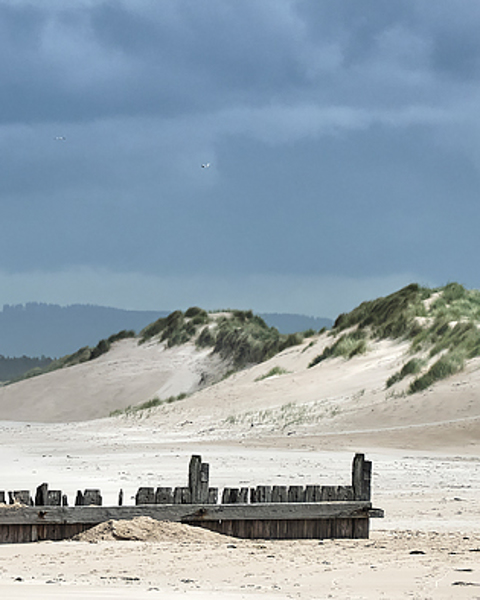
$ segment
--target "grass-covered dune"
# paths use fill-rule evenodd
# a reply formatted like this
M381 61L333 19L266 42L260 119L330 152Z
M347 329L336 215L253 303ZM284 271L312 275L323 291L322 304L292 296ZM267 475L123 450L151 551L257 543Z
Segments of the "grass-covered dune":
M409 342L409 354L401 368L385 382L385 387L411 394L426 389L434 383L462 370L468 361L480 355L480 291L466 289L456 282L439 288L427 288L414 283L390 295L362 303L351 312L339 314L329 335L334 339L309 363L310 368L330 358L341 356L347 359L367 352L376 341L387 339ZM232 372L267 360L289 347L302 343L305 338L317 334L312 330L291 334L280 334L276 328L268 326L261 317L248 310L227 310L210 313L198 307L192 307L184 312L178 310L149 324L138 335L133 331L122 331L98 342L94 348L86 347L52 362L45 368L36 368L26 374L23 379L93 360L108 352L114 342L128 338L135 338L138 344L158 343L170 348L191 342L199 349L211 348L212 353L229 362Z
M191 307L185 311L177 310L164 317L160 318L147 326L137 335L133 330L123 330L105 339L100 340L95 347L83 347L71 354L52 361L44 368L37 367L10 381L15 382L57 370L91 361L107 353L115 342L129 338L136 338L139 345L149 342L163 343L169 349L192 341L198 348L211 347L213 353L230 362L233 371L267 360L284 349L301 343L305 337L315 334L313 330L290 334L282 334L274 327L269 327L261 317L248 310L228 310L210 313L198 307Z
M480 356L480 291L466 289L458 283L451 283L443 287L431 289L412 284L388 296L363 303L349 313L339 315L330 333L336 340L310 363L310 368L331 357L342 356L349 358L368 351L369 344L382 339L408 340L410 344L409 355L401 369L387 380L386 386L391 387L412 374L406 392L413 393L426 389L436 381L447 377L463 369L467 361Z

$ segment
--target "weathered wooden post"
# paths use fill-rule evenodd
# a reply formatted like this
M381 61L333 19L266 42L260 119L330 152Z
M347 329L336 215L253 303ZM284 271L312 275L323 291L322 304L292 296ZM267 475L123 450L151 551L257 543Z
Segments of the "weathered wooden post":
M35 506L43 506L47 505L48 499L48 483L42 483L41 485L37 487L35 498Z
M221 503L224 504L244 504L248 503L248 488L243 487L241 488L224 488Z
M191 492L189 487L175 487L173 493L173 504L192 504L192 499Z
M61 491L55 490L49 490L47 494L47 500L46 505L51 506L61 506L62 496L62 495Z
M208 503L209 497L209 463L203 463L200 455L192 455L189 466L189 474L188 485L191 495L191 502L195 504L198 503L203 504Z
M366 461L364 454L357 453L354 457L352 467L352 479L353 495L355 500L371 500L371 475L372 465L371 461Z
M283 485L274 485L272 488L272 494L271 499L273 503L282 502L287 502L288 500L288 490L287 486Z
M83 495L83 506L87 506L91 505L100 506L102 505L102 497L99 489L86 489Z
M303 486L299 485L291 485L288 490L288 502L304 502L305 500L305 491Z
M137 492L135 499L135 505L151 504L155 504L155 492L153 487L140 487Z
M155 494L155 504L173 504L173 492L171 487L158 487Z
M272 487L267 485L260 485L255 488L250 488L250 503L270 503L272 500Z
M218 488L209 488L208 493L208 504L217 504L218 502Z
M8 492L10 504L14 504L16 502L28 506L33 505L33 502L29 490L17 490L19 491Z

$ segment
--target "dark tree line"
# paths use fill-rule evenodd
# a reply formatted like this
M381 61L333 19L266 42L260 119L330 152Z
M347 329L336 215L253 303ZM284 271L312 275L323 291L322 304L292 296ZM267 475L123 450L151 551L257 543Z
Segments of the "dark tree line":
M12 358L0 355L0 381L7 381L21 376L32 369L39 368L44 368L52 362L52 359L44 356L31 358L31 357L24 356Z

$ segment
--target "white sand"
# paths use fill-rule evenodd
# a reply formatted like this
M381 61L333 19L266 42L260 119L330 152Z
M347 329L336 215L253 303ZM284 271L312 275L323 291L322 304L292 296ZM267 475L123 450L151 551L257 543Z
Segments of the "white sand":
M209 463L212 486L272 484L348 484L353 454L360 451L373 461L373 504L386 510L385 519L372 520L371 540L244 541L200 532L146 541L53 542L0 546L0 592L4 598L209 598L218 599L261 598L421 599L480 598L480 362L473 362L466 371L419 395L401 396L402 385L386 392L385 380L402 365L406 346L383 342L366 355L346 362L337 358L307 370L308 363L330 339L323 337L311 347L290 348L281 355L175 403L159 407L147 415L79 422L146 399L163 390L164 397L197 387L202 372L219 368L204 354L197 356L192 348L166 353L157 347L138 350L130 340L117 345L114 353L91 363L0 390L0 418L17 420L0 422L1 473L0 489L35 489L42 481L66 492L72 502L77 489L100 487L106 504L115 504L121 487L128 505L140 485L186 485L189 455L196 453ZM275 366L283 366L289 374L254 381Z

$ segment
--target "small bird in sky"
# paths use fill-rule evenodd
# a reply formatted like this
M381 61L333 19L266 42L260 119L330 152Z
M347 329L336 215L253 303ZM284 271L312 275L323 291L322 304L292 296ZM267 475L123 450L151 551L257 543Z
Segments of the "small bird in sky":
M54 139L57 141L65 141L66 139L66 137L64 136L56 136Z
M201 168L208 168L210 167L210 163L203 163L201 166Z

